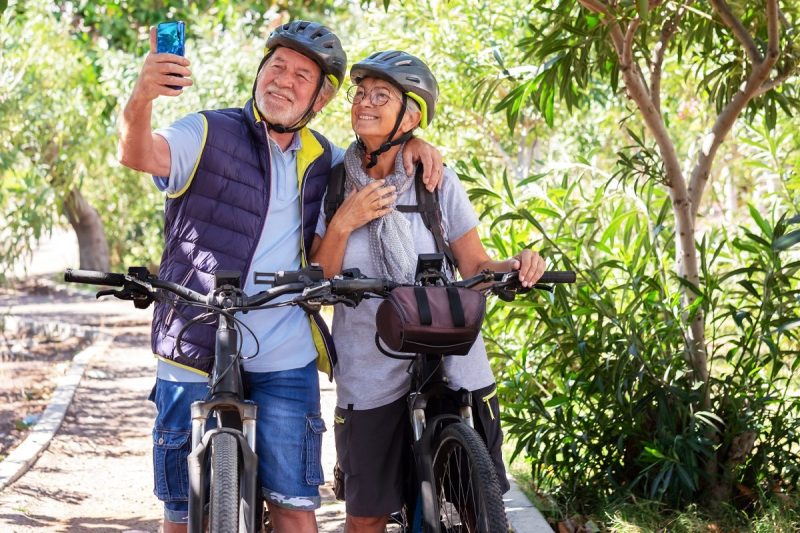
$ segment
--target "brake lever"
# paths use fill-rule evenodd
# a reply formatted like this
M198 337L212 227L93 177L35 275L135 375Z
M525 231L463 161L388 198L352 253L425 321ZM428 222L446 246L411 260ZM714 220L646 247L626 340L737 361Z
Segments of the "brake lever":
M101 290L96 293L96 299L100 299L102 297L111 295L112 296L117 296L117 294L122 292L114 289L103 289L105 290Z
M96 292L96 298L98 299L104 296L113 296L121 300L128 301L133 301L135 307L139 309L146 309L155 299L149 294L145 294L133 290L129 287L118 290L112 289L107 289Z
M504 289L494 289L494 292L498 298L506 302L513 302L516 296L516 292L512 290Z

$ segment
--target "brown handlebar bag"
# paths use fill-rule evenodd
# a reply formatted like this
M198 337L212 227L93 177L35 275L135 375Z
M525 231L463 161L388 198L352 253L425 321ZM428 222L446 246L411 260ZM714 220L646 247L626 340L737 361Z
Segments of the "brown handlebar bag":
M379 306L376 316L377 335L387 347L395 352L440 354L449 355L466 355L479 335L485 312L485 298L482 293L471 289L452 287L424 286L410 286L395 288Z

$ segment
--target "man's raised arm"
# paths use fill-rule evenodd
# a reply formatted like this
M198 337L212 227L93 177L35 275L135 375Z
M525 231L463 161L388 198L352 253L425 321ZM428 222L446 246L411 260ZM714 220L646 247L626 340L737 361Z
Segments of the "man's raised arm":
M188 59L177 55L156 53L156 34L154 26L150 31L150 52L146 58L132 93L122 113L120 125L120 136L118 146L118 158L123 165L132 169L159 176L169 176L171 161L169 145L163 137L153 133L151 124L152 116L152 102L159 96L177 96L182 94L182 88L192 85ZM173 89L168 86L181 86L181 89ZM176 74L182 77L169 75Z

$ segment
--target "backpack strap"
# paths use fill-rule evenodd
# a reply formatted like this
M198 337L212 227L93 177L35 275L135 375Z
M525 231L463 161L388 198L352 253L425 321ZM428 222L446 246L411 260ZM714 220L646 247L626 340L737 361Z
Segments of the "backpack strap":
M339 206L343 203L345 194L345 171L343 162L332 167L325 200L324 209L327 224L329 224Z
M427 229L432 233L437 251L444 254L454 274L457 264L453 253L449 245L444 236L443 229L443 224L440 204L438 190L431 192L425 188L422 178L423 169L422 165L418 165L415 174L415 187L417 202L417 206L403 205L397 205L396 209L401 212L415 212L419 213Z

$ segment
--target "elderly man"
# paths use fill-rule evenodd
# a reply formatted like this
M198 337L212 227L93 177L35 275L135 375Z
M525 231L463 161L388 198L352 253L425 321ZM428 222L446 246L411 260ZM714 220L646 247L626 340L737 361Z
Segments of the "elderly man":
M297 20L272 31L253 88L253 97L243 107L190 114L164 130L151 131L152 101L161 96L177 96L192 83L188 60L182 56L155 53L155 33L151 29L149 54L121 118L119 154L122 165L151 174L157 187L166 194L165 245L159 276L205 293L212 287L215 270L241 270L244 291L255 293L251 272L298 269L305 264L332 166L342 161L345 152L305 125L334 97L345 76L346 57L339 40L325 25ZM258 403L257 451L259 458L259 478L277 532L316 531L314 510L320 506L319 486L323 481L319 444L325 427L321 418L317 367L330 373L336 358L323 321L297 307L284 307L243 315L242 320L256 335L245 335L242 354L258 354L244 362L244 380L248 398ZM185 307L178 312L163 304L156 305L152 328L152 349L159 359L156 384L151 395L158 411L154 429L155 493L165 506L164 532L185 531L188 505L186 461L190 446L190 404L206 396L214 343L214 327L200 322L184 332L180 353L176 348L177 333L199 312ZM442 166L438 151L417 140L405 165L412 167L411 157L423 162L431 189L441 178Z

